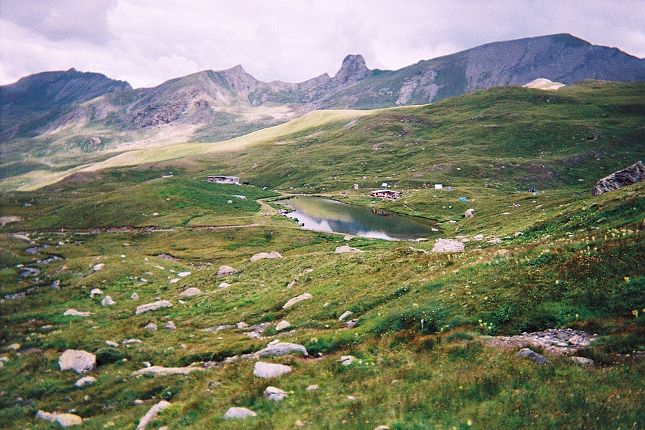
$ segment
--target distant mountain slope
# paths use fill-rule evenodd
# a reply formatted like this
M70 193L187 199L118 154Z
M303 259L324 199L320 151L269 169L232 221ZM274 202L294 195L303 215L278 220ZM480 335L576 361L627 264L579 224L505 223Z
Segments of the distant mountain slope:
M348 55L334 77L324 74L301 83L263 82L256 79L239 66L220 71L209 70L170 80L152 88L133 89L125 82L112 80L100 74L78 72L73 69L63 72L46 72L24 78L14 84L0 87L0 156L20 152L48 154L78 150L89 151L184 141L219 141L247 133L254 130L284 122L316 109L353 108L372 108L429 103L448 97L497 86L522 85L539 78L570 84L587 79L626 81L645 81L645 60L631 56L615 48L596 46L568 34L559 34L487 44L454 54L420 62L395 71L369 70L362 55Z

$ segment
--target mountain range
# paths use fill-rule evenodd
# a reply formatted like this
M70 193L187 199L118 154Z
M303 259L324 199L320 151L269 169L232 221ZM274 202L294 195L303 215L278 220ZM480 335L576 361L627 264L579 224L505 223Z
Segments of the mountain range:
M498 86L519 86L540 77L568 84L588 80L645 81L645 61L614 48L593 45L567 33L486 44L453 54L416 63L398 70L369 69L361 55L347 55L335 77L324 74L300 83L264 82L256 79L239 66L220 71L208 70L169 80L155 87L134 89L126 82L111 79L99 73L85 73L74 70L38 73L21 79L15 83L0 87L0 154L28 151L42 155L71 150L91 151L118 148L123 145L155 144L170 141L218 141L293 119L313 110L343 108L366 109L431 103L444 98Z

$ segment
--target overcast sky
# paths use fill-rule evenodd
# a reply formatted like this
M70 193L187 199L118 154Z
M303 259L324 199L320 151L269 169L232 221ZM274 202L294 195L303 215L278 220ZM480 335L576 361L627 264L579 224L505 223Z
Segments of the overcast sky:
M0 0L0 84L10 83L25 75L48 70L63 70L73 67L79 70L100 72L116 79L126 80L136 87L157 85L167 79L206 69L220 70L239 64L258 79L298 82L326 72L333 76L347 53L362 53L370 68L397 69L421 60L452 53L488 42L540 35L567 32L596 44L617 47L630 54L645 58L645 0L612 0L534 1L512 0L487 1L375 0L370 1L256 0L223 1L217 0Z

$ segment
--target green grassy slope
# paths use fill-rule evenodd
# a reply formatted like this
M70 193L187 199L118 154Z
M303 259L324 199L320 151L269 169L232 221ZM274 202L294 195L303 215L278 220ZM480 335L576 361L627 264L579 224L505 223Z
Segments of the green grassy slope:
M644 183L592 198L589 188L597 178L643 157L643 85L592 83L555 93L516 89L494 89L428 106L389 110L350 122L350 118L274 136L234 151L77 174L36 191L4 193L0 201L1 214L22 216L24 220L0 229L0 296L27 291L26 297L0 303L0 347L9 360L0 369L0 427L47 429L56 426L33 420L37 410L72 410L86 419L84 429L132 428L153 404L164 398L172 403L149 428L255 429L318 428L372 429L384 423L393 429L645 428L642 408L645 338ZM283 192L314 191L356 204L374 206L437 220L443 237L485 235L485 241L468 241L463 254L432 254L432 242L389 242L304 231L269 209L276 188ZM584 368L562 356L548 356L553 365L541 366L514 357L515 351L489 347L486 336L568 327L599 334L599 341L578 354L595 360L597 366ZM305 344L311 356L267 359L294 367L291 374L269 382L252 376L253 360L237 360L186 376L130 377L146 361L156 365L181 366L258 351L274 339ZM84 389L72 386L78 376L58 370L57 359L66 348L83 349L98 354L97 383ZM401 200L386 203L369 199L366 188L390 181L405 193ZM241 322L270 324L262 339L252 339L236 327L211 334L200 329ZM240 174L251 186L219 186L204 183L205 172ZM258 416L240 423L221 419L231 405L252 408ZM134 307L160 298L171 300L173 308L136 316ZM35 243L50 245L34 257L23 252L31 244L10 234L26 230ZM267 401L262 392L269 384L290 392L282 403ZM39 281L19 277L21 264L42 268ZM286 311L281 307L289 298L307 292L314 298ZM117 303L105 308L89 292L98 286ZM279 250L284 259L249 261L253 253ZM94 312L88 319L61 316L68 307ZM202 289L202 296L179 302L179 294L190 286ZM108 348L105 340L142 339L141 344ZM362 249L362 254L334 254L335 247L346 244ZM359 322L350 329L337 319L348 309ZM240 271L223 279L215 274L222 263ZM112 226L156 227L165 231L97 229ZM338 358L349 353L358 358L350 367L339 365ZM276 334L275 325L286 318L293 330ZM436 181L455 187L452 191L423 188ZM33 262L55 254L65 258L43 266ZM465 219L461 214L472 206L476 217ZM5 349L15 341L22 345L18 353ZM143 328L151 321L160 327L153 333ZM162 328L169 319L176 323L176 331ZM62 282L59 291L48 286L55 278ZM528 186L538 186L538 196L525 192ZM106 264L102 271L91 270L98 261ZM306 391L309 384L319 384L319 391ZM227 289L217 288L223 280L233 284ZM129 299L136 290L141 300Z

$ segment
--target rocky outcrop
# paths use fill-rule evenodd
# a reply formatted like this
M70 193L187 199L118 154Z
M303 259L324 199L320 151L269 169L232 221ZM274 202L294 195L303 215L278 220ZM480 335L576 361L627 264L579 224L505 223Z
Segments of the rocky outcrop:
M640 182L645 181L645 166L640 160L638 162L626 168L611 174L599 180L594 187L591 194L595 196L618 189Z
M294 297L289 300L283 305L283 309L285 310L289 309L297 304L310 299L313 297L310 293L304 293L300 295L295 297Z
M237 270L230 266L226 265L223 265L219 267L217 274L217 276L226 276L231 275L237 273Z
M464 252L465 248L464 244L460 241L448 239L438 239L435 243L432 249L432 252L439 253L455 253Z
M290 366L280 364L264 362L259 361L255 363L254 368L253 374L257 377L261 378L266 379L276 378L282 376L291 372L292 370Z
M148 411L140 420L135 430L144 430L150 422L154 420L159 413L163 410L171 406L170 402L166 401L167 400L162 400L151 407Z
M94 354L80 350L65 350L59 358L59 365L61 370L72 370L80 374L94 369L96 365L96 357Z
M351 247L347 245L343 245L336 248L335 251L336 254L353 253L361 253L365 251L363 251L357 248Z
M291 327L291 325L288 321L284 320L282 320L276 325L275 330L277 332L285 330Z
M511 348L526 347L526 346L538 348L550 354L563 355L570 355L585 347L589 346L593 341L597 339L597 335L591 335L585 332L571 329L549 329L541 332L524 333L520 335L512 336L498 336L489 338L486 343L494 347Z
M59 423L57 424L64 428L83 424L83 421L81 417L77 415L68 413L51 413L40 410L36 413L36 418L40 420Z
M264 252L258 253L252 256L250 259L251 262L254 262L258 260L265 259L279 259L283 258L281 254L280 253L275 251L270 251L272 252Z
M77 380L74 385L77 387L83 387L85 386L94 384L96 382L96 378L95 378L91 376L86 376Z
M264 393L266 397L270 400L275 401L281 401L288 396L287 392L278 388L271 386L270 386L265 389Z
M137 307L135 313L137 315L147 312L153 311L164 308L172 307L172 303L167 300L161 300L150 303L138 306Z
M66 316L74 316L87 317L91 315L91 312L85 311L79 311L75 309L71 308L65 311L63 315Z
M308 354L306 349L303 345L292 343L283 342L277 341L273 341L266 347L256 352L255 355L259 357L264 357L279 356L293 354L297 354L305 356L309 355Z
M255 417L257 414L253 411L247 408L241 407L230 407L226 412L223 417L223 418L227 420L244 419L251 417Z
M190 287L181 293L179 297L182 298L190 298L198 296L202 294L201 290L198 288L194 287Z
M173 367L151 366L136 371L131 374L132 376L147 375L163 376L174 375L186 375L196 371L204 370L203 368L197 367Z

